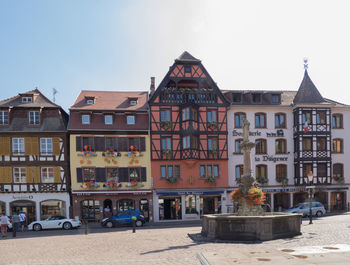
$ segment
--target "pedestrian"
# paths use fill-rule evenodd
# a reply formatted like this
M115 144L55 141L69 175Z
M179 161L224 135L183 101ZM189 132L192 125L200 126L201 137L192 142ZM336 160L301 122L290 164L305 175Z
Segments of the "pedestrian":
M0 221L1 229L2 237L6 237L7 235L7 228L9 220L9 219L5 214L3 211L1 218L0 216Z
M18 210L16 214L16 211L12 216L12 222L13 226L12 227L13 233L13 237L16 237L16 232L20 231L19 230L20 219L19 215L19 211Z
M21 229L22 233L24 231L26 216L24 212L22 211L21 210L19 216L21 225Z

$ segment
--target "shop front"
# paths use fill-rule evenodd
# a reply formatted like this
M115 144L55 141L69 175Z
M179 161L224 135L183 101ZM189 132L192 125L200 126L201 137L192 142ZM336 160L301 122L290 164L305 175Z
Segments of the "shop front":
M104 218L117 214L122 211L131 210L140 210L145 217L146 221L153 221L152 204L152 193L150 190L144 191L114 191L106 192L102 191L72 192L73 206L73 215L77 218L95 222L98 222Z

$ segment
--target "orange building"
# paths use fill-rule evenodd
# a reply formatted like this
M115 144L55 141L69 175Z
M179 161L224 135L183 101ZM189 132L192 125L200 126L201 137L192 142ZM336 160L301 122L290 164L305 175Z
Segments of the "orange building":
M153 199L155 221L168 220L188 220L199 219L202 214L226 212L225 205L226 193L224 187L228 187L227 120L227 108L229 104L200 61L185 51L174 63L156 90L154 86L154 79L152 79L150 101L149 99L150 115L151 147L151 164L154 190Z

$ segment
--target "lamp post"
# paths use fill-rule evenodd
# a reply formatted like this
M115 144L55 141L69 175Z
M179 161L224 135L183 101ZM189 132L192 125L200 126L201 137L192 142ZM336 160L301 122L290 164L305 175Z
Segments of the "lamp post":
M312 221L312 188L315 186L312 186L314 176L312 172L313 171L310 171L307 176L309 183L309 224L313 224Z

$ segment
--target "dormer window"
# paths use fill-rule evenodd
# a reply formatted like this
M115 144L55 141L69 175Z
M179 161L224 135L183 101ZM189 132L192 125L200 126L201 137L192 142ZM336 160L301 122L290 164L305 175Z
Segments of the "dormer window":
M232 99L233 103L241 103L242 101L242 94L240 93L232 93Z
M27 103L32 102L32 97L22 97L22 101L23 103Z
M252 96L252 102L256 104L261 103L262 101L262 95L257 93L253 93Z
M271 99L271 103L273 104L277 104L281 103L281 95L279 94L272 94Z
M30 111L29 114L29 124L34 125L38 125L40 122L40 118L39 118L40 116L39 111Z
M137 105L137 102L138 98L128 98L129 102L130 107L131 106L133 106Z
M3 125L8 124L8 111L0 111L0 125Z
M90 99L89 99L85 102L89 105L90 105L94 104L94 100Z

